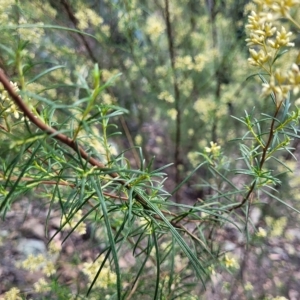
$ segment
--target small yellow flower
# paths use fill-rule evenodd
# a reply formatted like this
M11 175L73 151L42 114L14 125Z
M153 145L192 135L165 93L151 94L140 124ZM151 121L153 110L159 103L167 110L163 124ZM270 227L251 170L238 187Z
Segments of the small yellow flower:
M222 146L218 146L217 143L215 143L211 141L210 144L211 147L205 147L205 152L208 153L212 153L214 155L218 155L220 151L221 147Z
M158 99L162 100L166 100L165 101L170 103L174 103L175 100L174 99L173 95L172 95L168 92L166 91L161 92L158 96Z
M256 236L261 237L266 237L267 233L266 230L261 227L259 227L257 232L256 235Z
M188 134L189 136L193 136L194 134L194 129L190 128L189 130L188 128Z
M53 240L49 243L48 248L48 252L51 254L55 254L60 252L61 250L61 245L54 240Z
M19 296L20 290L18 288L14 287L12 288L8 291L5 294L3 300L19 300L23 299Z
M116 280L116 273L112 272L110 268L104 266L101 271L95 283L95 287L105 288L105 289L110 285L115 284ZM87 262L83 264L82 272L88 277L90 282L92 282L97 274L99 269L102 262L101 258L98 261L93 263L91 262Z
M238 264L235 258L231 257L230 257L226 254L225 253L224 261L226 268L237 268Z
M17 106L13 103L12 103L10 107L6 110L8 113L12 113L16 119L19 119L20 115L20 111Z
M48 277L49 277L54 274L55 274L56 270L55 266L54 266L53 262L49 261L45 264L45 265L42 270L43 274L44 274Z
M257 52L253 49L250 48L249 51L251 56L248 60L251 65L257 66L261 66L270 59L271 55L263 50L262 49L258 52Z
M244 287L246 291L250 291L253 290L253 285L249 282L248 281L245 285L245 287Z
M37 282L34 283L33 288L34 286L34 291L38 293L42 293L50 291L50 289L49 285L44 278L40 278Z
M39 270L41 268L42 264L44 264L46 260L44 256L41 254L37 255L39 256L33 256L35 255L31 254L27 257L28 258L21 263L21 267L32 272L35 271Z
M177 115L177 110L174 108L167 110L168 117L169 115L171 119L174 120L176 119Z
M187 56L179 57L176 58L175 64L175 68L179 69L183 69L192 70L194 66L191 55L190 57L188 54Z
M211 275L215 275L216 274L214 266L210 266L209 265L208 270L211 274Z
M162 18L159 17L161 16L154 14L150 16L149 16L146 21L146 33L152 38L156 39L157 38L163 33L165 29L165 25Z
M268 40L269 45L273 48L275 49L279 49L279 48L284 46L288 47L292 47L296 44L292 43L291 43L289 38L292 34L292 32L289 32L287 33L285 28L282 25L281 32L277 31L277 33L275 41L271 40Z
M139 134L135 137L135 144L137 145L141 145L143 140L142 136Z
M64 216L63 215L62 222L64 224L65 224L65 228L68 229L74 228L77 224L77 226L75 230L78 234L83 235L86 233L86 225L85 223L81 221L79 225L78 223L82 218L82 210L78 210L75 215L72 216L72 219L68 220L68 222L66 225L65 223L67 222L67 218Z

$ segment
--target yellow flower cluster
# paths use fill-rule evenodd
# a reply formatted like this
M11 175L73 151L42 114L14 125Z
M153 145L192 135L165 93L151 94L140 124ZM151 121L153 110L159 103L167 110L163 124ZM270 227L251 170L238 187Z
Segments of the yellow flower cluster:
M271 237L278 237L282 236L284 230L287 224L287 219L286 217L282 217L275 220L275 219L269 216L267 216L266 219L267 226L271 229L270 234Z
M271 0L254 0L253 2L257 5L252 7L255 8L248 17L248 23L246 26L249 32L249 36L246 40L247 44L249 47L250 57L248 60L251 65L258 67L265 71L270 77L269 82L265 82L263 85L262 95L267 96L273 93L278 103L283 100L288 96L289 91L293 91L295 95L299 92L300 86L300 79L299 68L296 63L292 65L289 71L285 72L275 67L275 62L283 50L288 47L294 47L294 43L290 41L292 34L285 26L282 26L282 17L284 17L295 25L300 28L296 21L289 14L292 7L300 3L300 0ZM280 28L278 28L274 24L278 24Z
M96 281L94 286L97 287L106 289L111 285L115 284L116 280L116 275L115 273L111 271L109 267L104 266L101 271ZM82 271L89 279L90 282L93 282L94 279L99 270L100 266L102 262L100 258L96 263L88 262L84 263Z
M89 8L80 8L75 14L75 16L77 19L79 23L78 24L78 28L83 31L89 28L89 23L94 26L96 27L99 26L104 22L102 17L101 17L93 10Z
M227 255L229 254L225 254L224 261L225 267L228 268L238 268L238 263L235 258L232 258L234 257Z
M194 60L191 55L181 56L176 57L175 63L175 67L176 69L189 70L194 70L198 72L201 72L203 69L207 61L207 57L206 56L202 54L195 55Z
M77 226L75 230L78 234L83 235L86 233L86 225L85 223L81 221L79 224L79 222L82 218L82 210L78 210L74 216L69 220L67 219L65 215L63 216L62 220L62 224L65 224L65 229L71 229Z
M10 98L7 91L3 89L5 88L3 86L0 82L0 98L4 102L0 103L0 108L4 110L5 110L6 113L11 114L17 119L20 117L20 113L21 113L17 106ZM9 82L13 85L15 93L19 93L19 89L17 85L17 83L11 82Z
M169 103L174 103L175 100L174 99L173 95L172 95L168 92L166 91L161 92L158 96L158 99L163 100L164 100Z
M261 8L265 9L267 8L274 16L275 17L289 17L290 15L289 16L290 9L298 4L300 4L300 0L254 0L253 2L257 4L261 10Z
M176 120L177 114L177 110L174 108L172 108L167 111L167 115L173 120Z
M195 152L189 152L187 155L187 157L189 161L194 168L200 163L200 158L199 153Z
M155 74L160 77L166 77L168 74L168 70L166 66L157 66L155 70Z
M266 237L267 233L266 230L261 227L259 227L257 232L256 235L256 236L261 237Z
M193 79L191 78L185 78L181 77L180 79L179 77L179 88L183 96L188 97L190 96L193 89L194 83Z
M192 70L193 68L193 61L191 56L190 55L186 55L188 56L176 57L175 64L175 68L179 69L183 69Z
M43 22L38 22L40 23L35 23L36 27L32 28L21 28L23 27L18 28L18 32L21 38L27 41L29 41L33 43L38 43L39 40L43 37L45 33L43 28L40 27L44 25ZM22 16L19 20L19 25L25 25L31 22L23 17Z
M143 141L143 139L141 135L139 133L137 136L136 134L135 140L134 138L135 141L136 146L137 145L141 145Z
M146 23L146 32L150 37L152 39L156 39L164 32L165 28L165 24L162 18L156 14L155 14L148 16Z
M102 103L102 104L109 105L111 105L116 102L116 98L111 95L108 93L103 93L102 95L101 93Z
M245 285L244 287L246 291L252 291L254 288L252 284L250 284L252 283L248 281Z
M34 291L37 293L44 293L50 291L51 289L49 285L44 278L40 278L37 282L34 283L33 288L34 286Z
M107 69L103 69L102 71L101 69L101 74L102 78L104 81L105 82L109 81L109 79L110 79L120 73L122 73L117 69L113 69L109 70Z
M56 271L55 267L53 262L49 260L44 256L41 254L35 256L31 254L27 257L28 258L21 263L21 267L32 272L35 271L40 270L41 268L42 273L49 277L55 273Z
M215 143L211 141L210 143L210 147L205 147L205 152L207 153L211 153L215 156L219 155L221 147L222 146L218 146L217 143Z
M14 287L12 288L4 294L4 298L2 298L0 299L7 300L19 300L23 299L18 295L20 294L20 290L17 288Z
M8 11L12 7L14 3L10 0L1 0L0 3L0 23L3 24L7 24L11 23Z

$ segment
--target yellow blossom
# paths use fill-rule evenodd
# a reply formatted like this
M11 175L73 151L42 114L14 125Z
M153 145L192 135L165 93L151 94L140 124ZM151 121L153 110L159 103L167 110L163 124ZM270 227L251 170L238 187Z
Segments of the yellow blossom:
M255 50L250 48L249 51L251 56L248 60L251 65L257 66L261 66L268 61L271 57L270 53L267 53L263 50L262 49L258 52Z
M176 109L172 108L173 109L169 109L167 112L167 113L173 121L174 120L175 120L177 116L177 112Z
M191 56L187 55L188 56L178 57L176 58L175 63L175 68L180 69L185 69L192 70L194 65Z
M289 47L293 47L294 45L294 43L291 43L289 38L292 34L292 32L289 32L287 33L285 28L282 25L281 32L277 31L277 33L275 41L271 40L268 40L269 45L273 48L275 49L279 49L281 47L285 47L283 46Z
M48 252L51 254L55 254L60 252L61 250L61 244L58 243L54 240L53 240L49 243L48 248Z
M103 18L98 15L94 10L87 8L80 8L75 14L75 16L78 21L78 28L81 30L85 30L89 27L89 23L93 25L94 26L98 26L102 24L103 22Z
M187 155L187 157L189 161L192 165L194 167L196 167L200 162L200 160L199 153L195 152L189 152Z
M214 154L215 155L219 154L221 147L222 146L218 146L217 143L215 143L211 141L210 144L211 147L205 147L205 152Z
M205 99L199 98L195 101L195 102L193 106L196 112L201 113L206 106Z
M108 93L104 93L101 95L102 101L102 103L106 105L110 105L116 102L115 98L109 94Z
M205 64L207 61L207 56L203 54L199 54L194 57L195 62L193 66L194 70L198 72L201 72L204 68Z
M267 234L266 230L261 227L259 227L257 233L255 234L259 237L266 237Z
M65 228L67 229L71 229L75 227L76 226L75 232L79 233L80 235L84 235L86 232L86 225L83 221L79 221L82 219L82 210L78 210L72 217L71 219L67 219L65 215L64 215L62 219L62 223L65 224Z
M34 291L38 293L42 293L50 291L50 287L49 285L44 278L40 278L37 282L34 283L33 288L34 286Z
M12 113L17 120L20 116L20 112L21 113L17 106L16 107L15 103L12 103L8 109L5 111L8 113Z
M226 254L225 253L224 261L226 268L237 268L238 264L236 260L234 259L236 258L230 257Z
M167 101L165 102L173 103L175 101L173 95L172 95L168 92L166 91L161 92L158 96L158 99L163 100Z
M12 288L4 294L4 296L3 300L19 300L23 299L19 296L20 290L18 288L14 287Z
M211 274L211 275L215 275L216 274L214 266L210 266L209 265L208 270Z
M248 24L245 26L248 31L248 37L246 40L248 46L253 46L249 49L250 55L248 61L251 65L256 66L264 70L270 77L269 82L263 82L262 96L267 96L273 93L276 99L277 103L286 99L290 91L293 91L296 95L300 90L300 77L296 64L291 67L290 71L284 73L280 70L274 71L274 66L280 50L282 51L284 47L294 47L294 43L290 41L293 32L288 31L288 24L286 23L278 29L273 24L280 24L282 16L284 16L298 27L297 23L289 16L289 10L294 6L300 4L300 0L254 0L253 2L256 4L248 17Z
M35 256L32 254L31 254L27 257L28 258L21 263L21 267L32 272L35 271L39 270L41 267L46 261L45 257L41 254Z
M248 281L245 285L245 287L244 287L246 291L252 291L253 289L253 285L249 282Z
M141 145L143 140L142 136L139 134L135 137L135 142L137 145Z
M46 275L48 277L49 277L54 274L55 274L56 270L55 266L54 266L53 262L49 261L47 261L45 265L42 269L42 273Z
M111 271L109 267L104 266L101 271L95 283L95 287L103 288L105 289L110 285L115 284L116 280L116 275L115 273ZM87 262L83 264L82 272L88 277L90 282L92 282L96 276L99 270L100 266L102 262L101 259L97 259L99 260L93 263L91 262Z
M290 84L294 94L298 94L300 89L300 74L299 67L298 65L294 63L291 68L287 75L287 79L289 83Z
M189 136L193 136L194 134L194 129L190 128L189 130L188 128L188 134Z
M152 14L154 15L149 16L146 21L146 32L150 37L151 38L155 39L157 38L164 32L165 28L165 24L163 20L156 14Z
M158 66L157 68L156 66L155 73L157 76L166 77L168 73L168 70L166 66Z

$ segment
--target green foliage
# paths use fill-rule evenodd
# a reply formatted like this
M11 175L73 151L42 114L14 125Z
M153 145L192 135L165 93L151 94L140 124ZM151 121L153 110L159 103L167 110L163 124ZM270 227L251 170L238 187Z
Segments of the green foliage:
M245 81L249 74L241 33L244 20L240 14L244 7L239 1L227 1L223 10L223 1L211 1L212 7L193 1L166 1L136 1L45 1L17 1L13 4L4 1L0 9L1 31L0 80L2 84L0 92L0 134L1 138L0 189L0 211L4 221L8 212L26 195L34 193L49 209L46 225L53 212L58 212L61 220L58 230L48 241L53 242L61 233L63 245L73 236L86 234L87 226L99 234L102 246L93 261L85 261L80 270L84 278L75 288L60 280L59 272L41 268L46 280L35 284L27 294L42 294L51 297L75 299L105 295L105 299L195 299L201 294L215 273L223 269L233 272L239 267L235 257L229 255L219 240L219 231L229 225L243 233L247 247L253 246L266 232L256 228L250 217L251 208L276 201L299 213L299 209L279 193L283 174L291 170L282 155L294 153L290 142L299 138L299 109L293 104L297 93L299 68L294 66L288 75L280 77L273 66L282 64L283 58L289 55L283 45L272 54L268 65L267 54L250 50L250 63L259 68L258 73ZM190 202L185 200L182 191L191 182L197 183L193 186L196 195ZM38 269L48 261L29 259L22 267L31 271L28 265ZM121 265L122 257L130 253L133 264ZM263 81L263 100L256 96L259 92L257 78ZM149 123L155 129L147 135L141 128ZM168 189L166 172L168 171L175 187ZM156 147L161 166L152 158ZM170 168L170 156L174 156L175 168ZM278 226L269 219L269 226Z

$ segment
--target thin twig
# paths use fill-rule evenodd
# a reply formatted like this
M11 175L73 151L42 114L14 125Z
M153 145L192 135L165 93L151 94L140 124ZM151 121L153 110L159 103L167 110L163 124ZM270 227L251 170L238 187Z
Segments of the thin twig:
M269 133L268 139L266 144L264 148L263 149L262 156L260 162L259 169L262 170L263 165L264 165L269 147L273 139L274 135L274 131L275 121L278 114L282 105L283 101L281 101L277 107L272 120ZM254 180L247 194L244 198L241 203L238 204L229 209L229 211L232 211L237 209L243 206L247 201L254 190L257 182L257 178L256 180Z
M173 75L173 83L175 103L175 109L177 113L176 118L176 127L175 150L174 160L175 174L175 182L177 186L180 181L180 176L178 167L180 163L180 154L181 132L181 122L180 99L180 92L178 84L178 80L176 74L175 65L175 61L174 42L172 34L172 28L170 19L169 4L169 0L165 0L165 14L167 33L168 41L169 53ZM177 192L175 195L176 202L178 202L178 198L179 196Z

